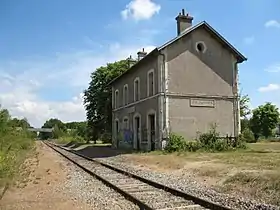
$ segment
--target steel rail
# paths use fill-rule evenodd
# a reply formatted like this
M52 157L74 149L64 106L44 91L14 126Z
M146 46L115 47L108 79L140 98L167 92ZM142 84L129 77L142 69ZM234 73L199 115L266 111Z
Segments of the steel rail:
M104 163L93 158L88 157L70 149L68 149L62 146L51 143L54 146L62 149L66 151L70 152L87 160L94 162L117 172L128 176L134 178L147 184L152 186L170 193L176 196L181 197L187 200L190 200L199 205L205 208L207 208L213 210L234 210L230 208L198 197L182 191L165 185L159 183L142 177L138 175L132 173L121 169L106 163Z
M64 149L69 152L72 152L64 148L58 146L54 144L46 143L44 140L43 143L58 153L65 158L70 161L77 166L87 173L99 180L109 187L113 189L122 195L128 200L132 202L137 205L140 209L141 210L154 210L156 209L152 208L130 194L117 187L117 186L113 184L107 180L100 176L88 169L76 162L55 148L53 147L55 146L60 147L58 148Z

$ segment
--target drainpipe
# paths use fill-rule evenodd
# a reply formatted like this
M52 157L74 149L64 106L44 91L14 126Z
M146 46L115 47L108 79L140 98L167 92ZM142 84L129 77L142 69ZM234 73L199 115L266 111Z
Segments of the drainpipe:
M234 75L235 81L234 99L234 126L235 124L234 129L235 137L239 137L238 136L240 133L240 106L239 101L238 84L238 67L237 69L238 62L235 62L234 65Z
M237 122L237 134L238 136L241 132L241 128L240 113L240 102L239 87L238 89L239 83L239 75L238 68L238 64L236 61L235 65L236 77L236 94L237 100L236 98L237 102L237 114L236 112L237 116L236 118Z
M160 93L163 93L163 103L161 103L161 108L160 108L162 112L163 131L166 133L168 132L167 129L167 123L169 122L166 122L166 100L167 96L166 91L166 76L168 75L165 75L165 66L166 58L165 54L160 52L159 55L162 56L161 63L161 78L163 81L160 86L161 88ZM165 135L163 139L162 137L162 140L166 140L167 136ZM162 132L161 136L163 137L163 132Z

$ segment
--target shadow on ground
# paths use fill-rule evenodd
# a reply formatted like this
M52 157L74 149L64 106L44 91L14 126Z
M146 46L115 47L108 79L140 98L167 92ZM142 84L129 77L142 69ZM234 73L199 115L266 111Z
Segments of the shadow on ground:
M80 146L85 145L82 143L69 142L68 144L61 145L61 146L74 150L78 153L86 156L92 158L103 158L115 156L122 154L129 154L136 153L138 152L130 149L123 150L117 149L112 148L111 145L89 145L84 147L84 148ZM81 147L81 149L77 148L80 147Z

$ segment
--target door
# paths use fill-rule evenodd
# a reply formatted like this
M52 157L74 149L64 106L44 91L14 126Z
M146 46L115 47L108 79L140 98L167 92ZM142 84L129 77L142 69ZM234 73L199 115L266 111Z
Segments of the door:
M117 119L115 122L115 130L116 142L116 146L118 149L119 145L119 123Z
M133 130L134 136L134 147L136 150L140 150L141 139L140 126L140 118L141 117L138 116L134 117L134 132Z
M150 139L149 140L151 143L151 151L154 151L155 149L155 116L154 114L150 114L149 117L149 135Z
M137 145L136 149L139 150L140 150L140 118L138 117L135 118L136 133L136 145Z

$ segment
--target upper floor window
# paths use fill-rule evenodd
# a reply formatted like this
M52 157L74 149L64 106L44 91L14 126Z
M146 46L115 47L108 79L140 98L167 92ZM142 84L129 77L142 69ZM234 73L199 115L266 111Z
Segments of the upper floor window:
M148 97L154 95L155 93L154 73L154 72L153 68L152 70L148 71L147 76L147 95Z
M128 97L129 97L128 90L128 85L126 85L128 84L124 85L123 90L123 105L127 105L129 100Z
M115 90L115 108L118 108L119 106L119 91L117 90Z
M140 80L138 76L134 81L134 101L136 101L140 100Z

